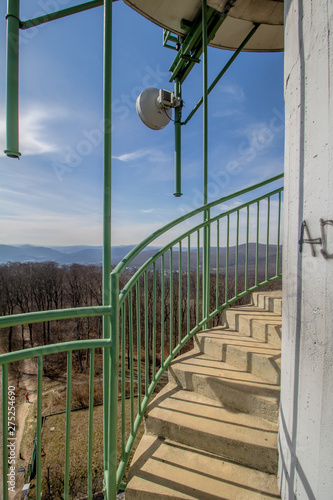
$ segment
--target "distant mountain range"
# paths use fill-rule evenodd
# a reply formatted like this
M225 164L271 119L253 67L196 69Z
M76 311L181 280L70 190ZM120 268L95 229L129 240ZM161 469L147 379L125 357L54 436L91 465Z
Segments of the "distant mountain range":
M69 265L75 263L88 265L89 264L102 265L102 246L86 246L82 245L74 246L56 246L48 247L28 245L0 245L0 263L17 262L37 262L52 261L56 262L60 265ZM112 264L118 263L135 245L126 245L124 246L116 246L112 248Z
M0 245L0 264L4 264L10 262L39 262L52 261L62 265L70 265L76 263L84 265L102 265L102 246L59 246L45 247L29 245ZM111 253L112 259L111 264L116 266L136 245L125 245L123 246L114 246ZM132 263L130 267L139 267L157 252L157 247L148 246ZM256 243L249 243L249 270L255 268ZM266 261L266 245L260 244L258 250L258 259L261 269ZM239 245L238 256L238 262L241 267L245 266L246 246L244 244ZM270 245L269 250L269 267L273 269L275 265L276 253L277 248L276 245ZM219 248L219 267L221 270L225 268L226 260L226 248ZM236 251L235 247L230 247L229 252L229 268L235 267L236 257ZM190 262L190 266L191 270L195 270L197 265L197 249L191 249ZM216 266L217 249L212 246L210 255L211 261L211 269ZM183 249L182 254L182 271L186 270L187 264L187 249ZM169 260L166 256L165 261L165 269L169 270ZM179 259L175 257L174 262L175 269L177 267ZM160 269L160 262L157 262L156 268ZM202 254L200 260L202 260Z

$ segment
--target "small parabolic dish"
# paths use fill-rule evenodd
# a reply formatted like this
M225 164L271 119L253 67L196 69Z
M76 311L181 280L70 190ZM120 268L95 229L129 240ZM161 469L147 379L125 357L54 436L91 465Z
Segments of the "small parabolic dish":
M168 110L160 105L157 100L159 93L159 89L155 88L146 88L138 97L136 103L136 107L137 113L140 118L145 125L150 128L154 130L160 130L164 128L170 122L172 110Z

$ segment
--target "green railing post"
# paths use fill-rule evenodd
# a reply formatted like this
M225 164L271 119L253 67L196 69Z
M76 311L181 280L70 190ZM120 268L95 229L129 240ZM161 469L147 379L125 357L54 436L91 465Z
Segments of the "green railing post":
M175 191L174 196L179 197L182 195L181 188L181 106L177 106L175 109L175 126L174 124L175 130ZM175 96L181 98L181 86L179 78L175 78L174 90Z
M8 0L7 7L7 62L6 85L6 148L5 153L8 157L17 158L21 156L19 149L19 68L19 7L19 0Z
M110 387L109 410L109 417L108 448L107 481L106 488L107 500L116 500L117 490L116 478L117 468L117 431L118 409L118 389L119 367L119 275L116 273L111 273L111 299L113 307L113 313L111 319L111 342L110 363L111 367L109 389Z
M42 389L43 367L43 357L39 356L37 359L37 416L36 439L36 498L40 498L42 493L41 486L42 465L41 463L42 441ZM69 416L71 410L69 407ZM66 416L67 418L67 411Z
M3 364L2 367L2 437L3 441L2 446L2 474L3 500L8 500L8 446L9 442L8 437L8 364Z
M103 167L103 305L110 305L111 301L110 276L111 268L111 127L111 88L112 82L111 78L112 68L112 0L105 0L104 7L104 25L103 44L104 54L103 69L104 73L103 88ZM110 350L105 348L103 360L103 395L104 407L103 414L104 422L103 426L104 432L104 467L106 495L108 500L110 500L109 485L110 478L108 478L110 458L109 455L109 439L110 417L109 413L110 401L109 387L110 371ZM111 325L109 317L103 317L103 338L110 339L111 335Z

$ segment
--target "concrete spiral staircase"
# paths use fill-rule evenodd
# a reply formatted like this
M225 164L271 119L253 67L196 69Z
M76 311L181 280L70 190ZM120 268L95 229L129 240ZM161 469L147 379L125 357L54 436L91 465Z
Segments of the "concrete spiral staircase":
M176 358L169 370L169 382L148 407L145 423L145 433L137 449L132 462L126 493L126 500L175 499L191 499L214 500L222 499L243 500L280 498L276 477L278 460L277 448L281 343L281 292L257 292L252 295L252 305L231 308L226 311L226 326L204 331L196 336L194 350Z

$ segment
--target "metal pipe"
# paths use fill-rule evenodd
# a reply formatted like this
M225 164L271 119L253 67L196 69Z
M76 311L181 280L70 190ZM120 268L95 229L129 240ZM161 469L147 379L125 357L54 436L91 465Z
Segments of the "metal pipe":
M42 388L43 366L43 357L39 356L37 360L37 418L36 439L37 437L36 446L36 498L40 498L42 493L41 486L42 482L41 481L42 466L41 462L42 442ZM66 410L66 420L67 416L68 407ZM71 410L69 407L69 413Z
M103 305L110 305L111 301L111 286L110 282L111 260L111 127L111 74L112 66L111 62L112 56L112 0L105 0L104 10L103 50L104 55L103 60ZM105 486L107 495L110 486L109 469L110 460L109 453L109 439L110 417L109 411L110 403L110 349L105 349L103 355L103 399L104 403L103 412L104 442L104 464ZM103 317L103 339L111 339L111 323L110 318ZM106 496L108 500L112 497Z
M107 476L106 489L106 498L109 500L116 500L117 492L116 476L117 470L117 443L118 399L119 356L119 275L116 273L111 273L111 291L112 295L111 299L114 306L114 314L111 320L111 338L110 361L110 376L109 386L110 396L108 400L109 407L108 410L108 443L105 443L108 448Z
M3 496L3 500L8 500L8 444L15 442L14 439L9 441L8 436L8 365L4 364L2 367L2 478Z
M20 22L19 17L19 0L8 0L7 7L7 53L6 92L6 148L4 152L8 157L14 158L18 158L22 155L19 151L19 26Z
M24 21L20 23L20 29L24 30L33 27L58 19L77 13L85 11L103 5L104 0L92 0L92 1L81 4L64 9L54 12L49 13L39 17Z
M87 472L88 478L87 484L88 488L87 494L88 496L88 500L92 500L92 475L93 465L92 461L93 455L93 421L94 399L94 385L95 363L95 349L90 349L90 362L89 385L89 399L88 422L88 468Z
M208 78L207 45L207 0L202 0L202 33L203 55L203 203L204 205L208 203L208 94L207 90Z
M178 197L182 196L181 187L181 116L182 110L180 105L175 108L175 126L174 124L175 130L175 191L174 196ZM178 77L177 76L174 86L174 90L175 96L181 98L181 85Z
M66 384L67 382L66 397L66 413L65 436L65 462L64 485L64 498L69 498L69 484L70 462L70 439L71 417L71 400L72 378L72 353L71 351L67 353L67 377Z
M203 203L205 206L208 202L208 94L207 92L208 76L207 45L207 0L203 0L202 5L202 37L203 59ZM208 317L209 302L209 267L208 263L209 255L208 247L209 243L208 226L206 225L203 230L203 317L204 319ZM205 210L203 215L204 217L204 221L208 221L209 214L207 210Z
M76 308L60 309L45 311L39 311L28 313L22 313L9 316L0 316L0 328L23 325L26 324L35 323L65 319L70 319L82 317L105 316L110 316L112 313L112 308L109 306L92 306Z

